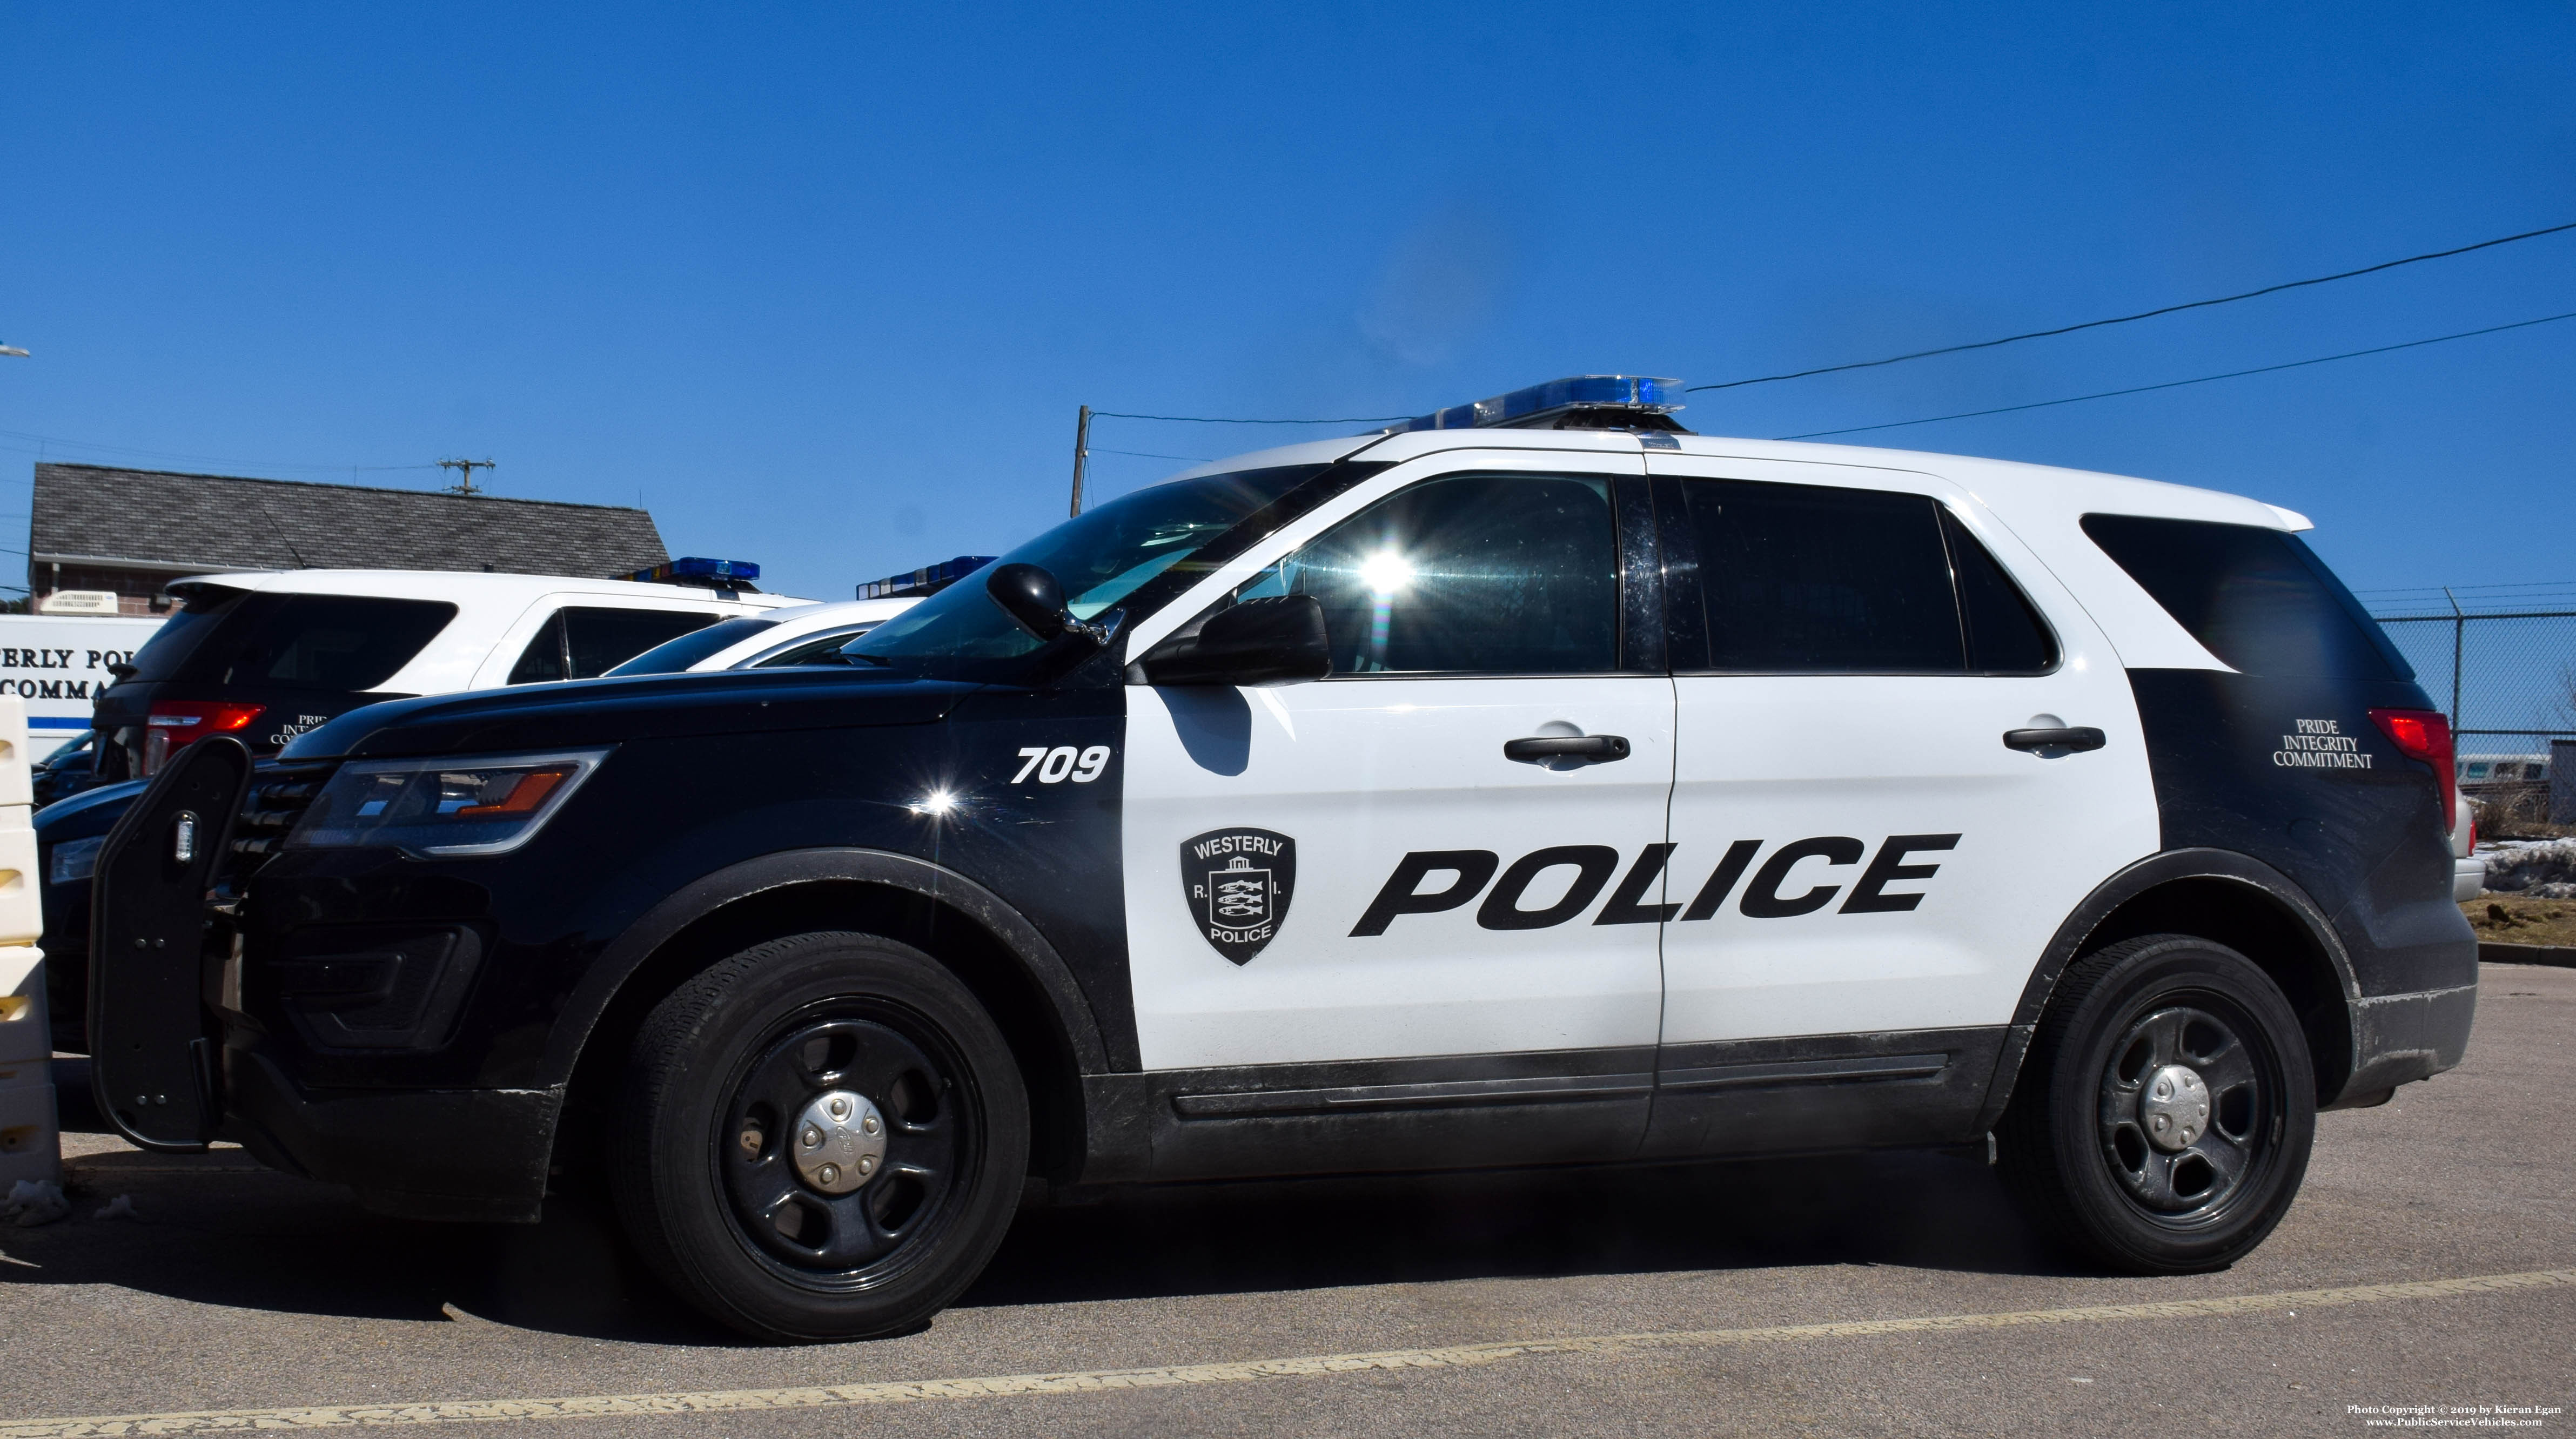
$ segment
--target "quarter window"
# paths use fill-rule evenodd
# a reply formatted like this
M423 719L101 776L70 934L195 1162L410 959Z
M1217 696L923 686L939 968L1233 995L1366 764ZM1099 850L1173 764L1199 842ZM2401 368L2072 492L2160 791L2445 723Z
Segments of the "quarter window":
M1239 598L1311 593L1323 604L1335 675L1410 674L1549 675L1601 673L1617 669L1618 595L1617 544L1606 478L1533 475L1461 475L1423 481L1361 512L1278 563L1237 592Z
M2219 660L2246 674L2379 680L2410 680L2414 674L2372 618L2303 542L2290 533L2252 525L2091 513L2081 520L2085 533Z

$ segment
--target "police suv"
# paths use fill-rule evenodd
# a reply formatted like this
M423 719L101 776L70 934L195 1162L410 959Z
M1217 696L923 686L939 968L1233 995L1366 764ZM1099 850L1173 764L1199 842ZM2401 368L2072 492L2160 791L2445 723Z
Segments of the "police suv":
M92 1018L99 1103L136 1143L180 1150L222 1136L401 1216L533 1221L548 1190L590 1183L678 1292L751 1335L812 1340L896 1331L952 1301L991 1255L1032 1177L1059 1186L1948 1145L1992 1154L2038 1226L2107 1265L2148 1274L2222 1267L2260 1242L2293 1201L2320 1109L2371 1105L2460 1061L2476 1001L2475 941L2450 897L2451 738L2402 660L2274 506L2167 484L1976 459L1692 436L1670 418L1673 381L1586 376L1439 413L1394 431L1263 452L1192 472L1085 512L867 633L842 666L618 678L380 703L300 736L269 766L220 739L187 748L102 852Z

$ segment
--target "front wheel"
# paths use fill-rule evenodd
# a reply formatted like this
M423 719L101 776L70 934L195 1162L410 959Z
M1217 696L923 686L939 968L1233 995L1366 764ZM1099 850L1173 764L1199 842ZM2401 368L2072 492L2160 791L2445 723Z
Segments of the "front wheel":
M2282 991L2250 959L2225 946L2191 936L2157 935L2122 941L2075 961L2052 994L1998 1133L2001 1174L2025 1214L2049 1237L2116 1269L2151 1275L2221 1269L2257 1246L2286 1214L2303 1178L2314 1133L2315 1084L2304 1032Z
M891 940L855 933L811 933L758 945L683 983L652 1010L631 1047L610 1179L626 1231L658 1274L710 1316L757 1338L804 1341L867 1338L920 1325L957 1296L979 1273L1008 1228L1022 1184L1029 1141L1026 1096L1007 1044L971 992L927 955Z

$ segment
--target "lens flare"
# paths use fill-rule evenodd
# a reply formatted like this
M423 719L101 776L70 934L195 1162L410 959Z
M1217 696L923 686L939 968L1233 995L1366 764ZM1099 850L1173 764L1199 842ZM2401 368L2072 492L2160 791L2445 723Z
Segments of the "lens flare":
M1382 552L1365 560L1359 568L1359 577L1374 595L1381 600L1389 598L1407 586L1416 574L1415 568L1403 556L1390 552Z

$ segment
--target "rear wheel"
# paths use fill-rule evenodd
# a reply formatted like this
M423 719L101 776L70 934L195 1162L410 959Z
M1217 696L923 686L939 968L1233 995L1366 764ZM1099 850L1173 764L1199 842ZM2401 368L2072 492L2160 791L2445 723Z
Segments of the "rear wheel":
M2223 1268L2259 1244L2286 1213L2304 1175L2314 1131L2315 1083L2303 1031L2280 989L2253 962L2226 946L2191 936L2159 935L2123 941L2074 962L2051 997L1998 1134L2002 1175L2025 1213L2048 1236L2114 1268L2141 1273L2181 1273Z
M625 1228L665 1281L713 1317L756 1337L793 1340L851 1339L895 1332L926 1321L973 1281L1008 1228L1020 1192L1029 1142L1026 1097L1006 1043L970 992L927 955L891 940L855 933L813 933L766 943L729 958L682 985L652 1010L631 1048L611 1180Z

